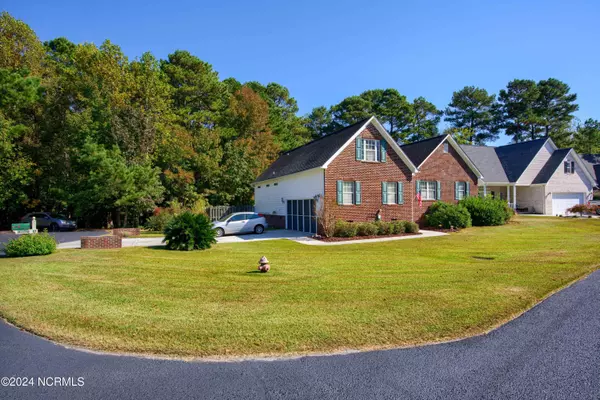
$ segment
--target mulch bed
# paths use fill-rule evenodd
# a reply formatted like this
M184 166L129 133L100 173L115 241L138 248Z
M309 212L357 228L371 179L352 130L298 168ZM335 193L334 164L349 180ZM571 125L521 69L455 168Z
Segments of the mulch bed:
M392 237L411 236L421 235L421 233L401 233L403 234L379 235L364 236L346 237L330 237L326 238L321 236L316 236L312 238L319 240L325 242L337 242L369 239L388 238Z
M455 228L454 229L438 228L427 227L426 230L439 232L448 233L458 232L460 230Z

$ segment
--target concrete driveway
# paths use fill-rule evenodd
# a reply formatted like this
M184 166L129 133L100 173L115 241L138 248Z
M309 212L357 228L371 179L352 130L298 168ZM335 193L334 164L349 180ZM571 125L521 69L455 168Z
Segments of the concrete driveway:
M554 295L517 319L486 335L460 341L422 347L331 356L318 356L269 361L215 362L188 362L97 354L65 348L0 322L0 377L35 377L34 387L0 387L0 399L135 399L139 398L170 399L389 399L599 399L600 392L600 270L585 279ZM39 387L37 377L72 377L71 382L83 377L83 386Z

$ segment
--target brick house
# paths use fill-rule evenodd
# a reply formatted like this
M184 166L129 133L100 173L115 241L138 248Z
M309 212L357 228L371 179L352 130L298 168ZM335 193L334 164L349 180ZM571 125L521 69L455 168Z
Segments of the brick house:
M475 195L478 191L478 179L483 177L461 148L450 136L446 135L400 147L374 116L282 154L275 162L255 180L255 210L264 214L271 225L315 234L317 227L314 211L315 201L320 198L333 207L338 218L350 221L375 221L379 217L384 221L403 220L422 222L422 216L434 200L457 201L468 193ZM417 199L417 191L421 193L422 205Z

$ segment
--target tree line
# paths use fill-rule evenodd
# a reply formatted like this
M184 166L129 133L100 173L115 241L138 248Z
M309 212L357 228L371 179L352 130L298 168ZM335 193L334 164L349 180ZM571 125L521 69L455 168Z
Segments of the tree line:
M306 116L300 115L297 103L286 87L276 83L240 82L233 78L221 79L212 66L186 51L178 50L160 60L148 52L130 61L117 45L107 40L99 46L90 43L76 44L63 37L42 42L27 24L3 12L0 17L0 223L5 225L27 212L41 210L64 212L80 218L87 226L102 226L111 218L117 225L134 224L156 207L176 202L187 207L202 201L215 205L252 203L252 182L280 153L375 114L398 141L409 142L439 135L442 117L449 126L447 131L463 143L486 144L506 131L516 142L549 135L561 145L570 144L585 152L600 152L600 124L593 119L574 125L573 113L577 110L576 97L566 84L554 79L539 82L515 80L496 96L480 88L468 87L454 93L447 108L441 111L423 97L410 101L395 89L371 90L345 99L331 107L318 107Z

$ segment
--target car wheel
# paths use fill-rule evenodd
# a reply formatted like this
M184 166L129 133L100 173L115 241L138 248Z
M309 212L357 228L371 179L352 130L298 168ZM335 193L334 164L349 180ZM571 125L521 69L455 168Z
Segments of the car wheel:
M264 231L264 226L262 225L256 225L254 229L254 232L257 234L262 234Z
M58 224L54 223L53 222L50 226L50 231L53 232L59 232L60 230Z
M224 234L224 230L222 228L218 228L214 231L216 231L216 236L218 237L222 237Z

